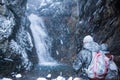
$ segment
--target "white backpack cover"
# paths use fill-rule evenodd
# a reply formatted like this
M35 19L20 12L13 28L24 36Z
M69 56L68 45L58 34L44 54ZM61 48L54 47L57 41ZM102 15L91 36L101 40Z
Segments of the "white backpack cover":
M109 64L109 58L104 55L103 53L99 52L92 52L92 59L90 65L89 65L87 70L86 68L86 73L87 73L89 78L103 78L106 73L107 75Z

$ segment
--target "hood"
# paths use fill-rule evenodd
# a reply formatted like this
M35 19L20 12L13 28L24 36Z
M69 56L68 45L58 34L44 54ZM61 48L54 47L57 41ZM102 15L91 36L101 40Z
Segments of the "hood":
M110 53L108 48L108 44L104 43L100 45L100 51L105 54L109 54Z
M90 42L88 43L84 43L83 47L86 49L87 49L93 52L98 52L100 48L101 47L97 44L99 43L94 42Z

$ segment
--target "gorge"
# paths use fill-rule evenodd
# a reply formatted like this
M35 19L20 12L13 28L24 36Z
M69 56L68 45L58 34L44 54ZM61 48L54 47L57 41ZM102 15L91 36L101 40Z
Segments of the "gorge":
M75 74L72 69L72 63L76 55L82 48L82 41L85 35L92 35L96 42L100 44L105 43L107 43L109 47L110 52L115 56L116 56L115 61L119 69L120 67L119 63L120 61L120 26L120 12L119 8L120 2L119 0L1 0L0 3L0 66L0 77L9 77L16 78L12 76L18 73L24 74L23 75L23 77L19 80L25 80L26 79L30 80L34 80L39 76L45 76L51 73L53 78L59 75L62 75L66 77L75 76ZM45 65L46 67L42 68L44 67L40 65ZM56 68L55 65L60 65ZM48 66L52 66L50 67L48 69ZM40 69L43 68L42 70Z

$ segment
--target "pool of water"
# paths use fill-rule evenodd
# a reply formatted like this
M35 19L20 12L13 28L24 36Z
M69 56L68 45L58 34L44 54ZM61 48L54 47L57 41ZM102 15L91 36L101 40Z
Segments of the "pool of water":
M67 78L74 75L75 74L73 69L72 66L64 64L59 64L61 65L51 66L46 66L36 65L34 69L30 72L26 74L20 79L18 80L35 80L39 77L42 77L47 78L47 75L50 74L51 74L51 79L56 78L61 75L62 76L66 78Z
M69 65L64 65L66 64L63 65L62 63L61 65L53 66L41 66L37 65L35 69L35 71L39 71L41 74L41 75L44 74L46 74L42 76L45 76L47 74L51 74L53 78L54 77L55 77L59 75L66 76L70 76L73 72L73 68ZM43 73L44 71L46 73ZM42 73L41 73L41 72L42 72Z
M72 70L72 67L69 65L63 64L59 64L61 65L52 66L48 66L36 65L35 69L42 70L54 70L58 71L65 70Z

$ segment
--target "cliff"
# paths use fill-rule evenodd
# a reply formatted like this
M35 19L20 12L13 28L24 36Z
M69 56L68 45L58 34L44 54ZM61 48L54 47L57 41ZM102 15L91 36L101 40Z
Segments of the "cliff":
M0 66L0 74L3 75L11 75L10 73L14 71L15 72L21 72L21 70L29 70L32 64L30 60L29 61L29 56L28 56L32 51L33 46L30 34L29 35L28 28L30 23L25 14L26 6L26 4L27 0L14 0L16 1L8 0L1 0L0 3Z

